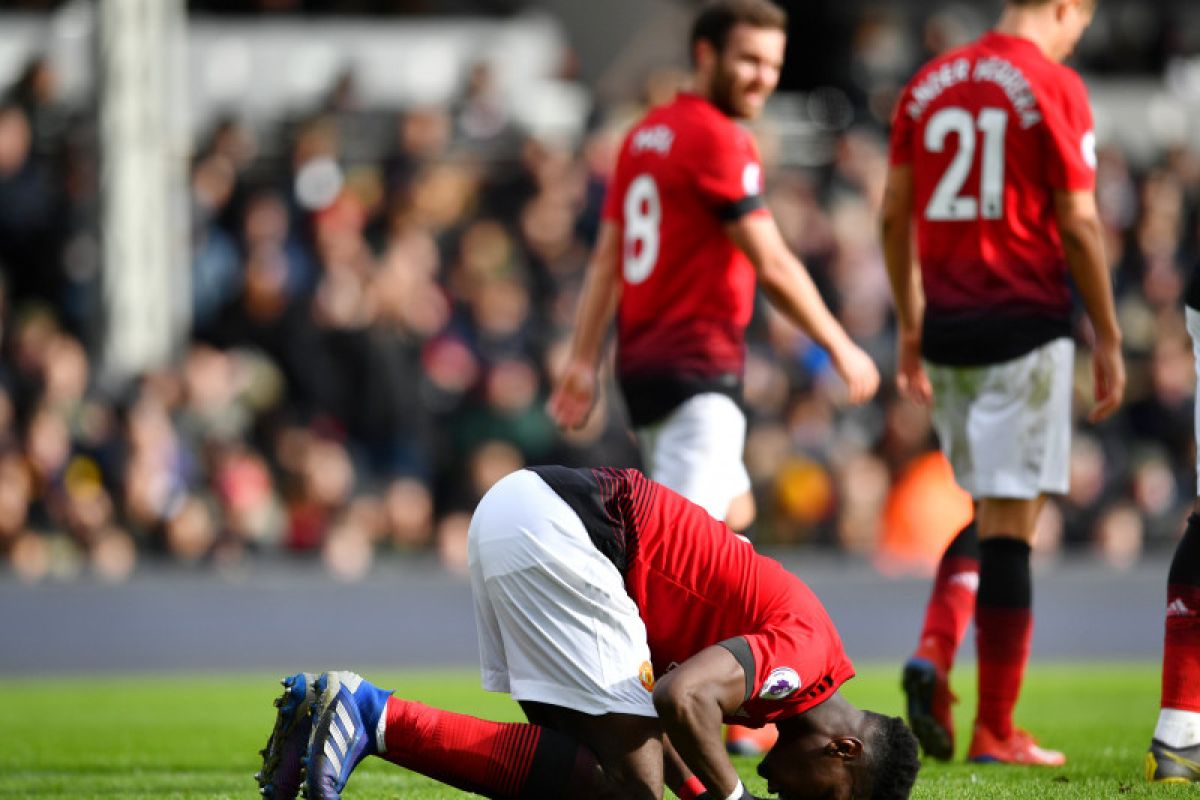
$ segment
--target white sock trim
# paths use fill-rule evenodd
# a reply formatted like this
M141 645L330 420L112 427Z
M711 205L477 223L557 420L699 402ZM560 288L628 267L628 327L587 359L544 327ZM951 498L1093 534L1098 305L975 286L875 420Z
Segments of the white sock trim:
M386 735L387 715L387 706L385 704L377 724L375 733L376 743L376 753L381 755L387 752L385 736Z
M739 780L734 790L725 800L740 800L743 796L745 789L741 781Z
M1200 713L1170 708L1162 708L1160 713L1154 735L1155 738L1172 748L1181 748L1194 746L1200 743Z

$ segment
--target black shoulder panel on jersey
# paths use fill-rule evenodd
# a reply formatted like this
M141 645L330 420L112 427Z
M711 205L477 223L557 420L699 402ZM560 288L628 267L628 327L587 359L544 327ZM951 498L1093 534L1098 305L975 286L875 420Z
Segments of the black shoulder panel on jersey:
M595 547L624 575L628 567L628 554L626 544L627 531L624 519L619 513L612 486L606 487L601 485L601 477L595 470L587 468L577 469L554 465L526 467L541 478L578 515Z
M718 646L725 648L731 653L743 668L745 677L745 691L743 699L743 703L751 699L754 691L754 682L756 671L755 660L748 642L744 637L738 636L718 642Z
M735 202L729 204L718 210L718 216L724 222L733 222L752 212L764 207L765 203L761 194L747 196Z

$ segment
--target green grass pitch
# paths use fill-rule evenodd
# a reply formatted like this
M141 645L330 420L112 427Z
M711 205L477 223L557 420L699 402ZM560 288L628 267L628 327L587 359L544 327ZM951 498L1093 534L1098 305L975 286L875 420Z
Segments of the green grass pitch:
M275 675L227 675L52 679L7 679L0 689L0 798L56 798L120 800L139 798L243 798L257 796L252 775L274 715L271 701L279 691ZM925 763L915 798L1046 798L1197 797L1200 787L1151 786L1142 782L1142 758L1157 715L1158 667L1151 664L1032 666L1018 715L1018 722L1036 732L1043 743L1066 751L1070 762L1062 770ZM367 677L424 702L495 719L519 719L519 709L505 697L481 692L475 672L405 673L366 670ZM346 791L347 800L436 800L466 796L374 758L356 771ZM854 703L889 713L901 714L898 666L869 666L844 689ZM973 669L965 665L955 677L960 732L968 727L973 707ZM751 790L766 791L754 773L755 759L739 759L738 766Z

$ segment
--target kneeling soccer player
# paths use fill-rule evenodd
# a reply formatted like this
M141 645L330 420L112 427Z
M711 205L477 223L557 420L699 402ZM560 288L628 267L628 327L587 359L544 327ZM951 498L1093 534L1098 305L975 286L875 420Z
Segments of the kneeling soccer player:
M508 692L520 704L530 723L498 723L440 710L395 696L352 673L299 674L288 679L258 779L266 797L292 798L303 783L308 800L338 798L353 769L367 755L375 755L450 785L493 798L662 798L664 783L682 798L750 798L726 752L720 731L723 721L755 726L776 722L780 738L757 769L783 800L814 798L907 798L919 768L916 739L900 719L854 708L837 690L854 673L833 623L809 587L700 508L634 470L537 467L513 473L497 483L480 502L469 529L469 560L485 690Z

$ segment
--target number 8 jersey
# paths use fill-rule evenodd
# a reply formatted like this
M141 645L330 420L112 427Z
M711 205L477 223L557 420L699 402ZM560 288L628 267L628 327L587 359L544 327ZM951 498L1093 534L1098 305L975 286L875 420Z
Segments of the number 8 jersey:
M751 134L701 96L683 93L670 103L653 110L625 137L605 203L604 218L618 227L623 242L621 258L622 294L618 312L618 374L634 426L640 427L657 421L694 394L716 391L739 399L744 361L744 332L754 308L755 268L726 235L725 224L751 213L766 213L762 198L762 167Z
M1055 338L1070 336L1071 299L1065 258L1055 216L1055 191L1094 191L1096 158L1092 116L1084 83L1073 70L1049 59L1029 40L992 32L925 65L903 90L894 115L889 156L893 166L911 165L919 257L926 299L922 348L925 359L955 367L1011 360Z

